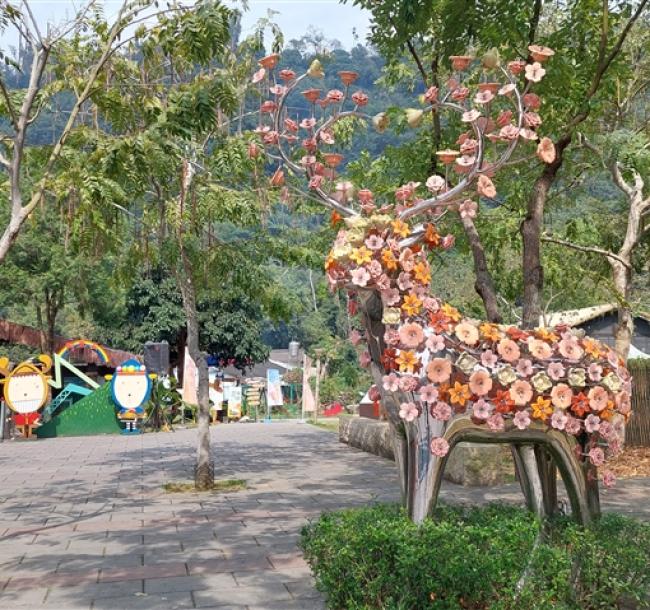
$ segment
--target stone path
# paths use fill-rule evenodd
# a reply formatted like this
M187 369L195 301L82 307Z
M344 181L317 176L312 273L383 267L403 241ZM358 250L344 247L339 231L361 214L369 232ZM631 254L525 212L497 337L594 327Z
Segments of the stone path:
M301 526L324 510L398 500L398 485L393 463L339 444L335 434L297 423L223 425L212 429L218 478L244 478L248 483L247 490L225 494L166 494L161 487L165 482L188 480L192 475L196 431L189 430L132 437L116 436L53 439L33 442L4 442L0 448L0 608L92 609L96 610L201 608L285 610L325 608L297 546ZM647 496L650 480L622 483L615 498L610 492L604 498L604 505L650 518ZM443 493L448 499L474 502L500 498L520 501L518 489L514 485L486 490L446 486Z

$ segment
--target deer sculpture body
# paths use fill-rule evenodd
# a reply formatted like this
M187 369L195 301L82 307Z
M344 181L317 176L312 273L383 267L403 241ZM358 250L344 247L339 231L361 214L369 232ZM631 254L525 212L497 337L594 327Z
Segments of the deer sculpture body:
M562 476L575 519L584 524L599 515L598 467L621 450L625 423L630 414L631 380L623 362L612 349L567 327L525 329L469 319L431 293L430 252L453 245L453 236L441 236L438 227L449 212L458 212L466 229L472 227L478 208L477 197L494 198L497 192L492 179L507 163L519 143L535 146L540 161L552 163L555 153L551 140L538 136L540 99L530 88L544 76L544 64L554 53L548 48L531 45L528 60L513 60L503 67L494 52L477 62L468 56L454 56L446 93L433 87L425 93L426 109L406 111L406 122L414 127L430 112L450 112L449 128L458 127L457 149L436 151L442 170L429 177L424 185L411 182L401 186L383 203L368 189L356 190L349 182L337 180L336 169L344 156L331 150L336 143L334 124L345 118L363 119L382 131L388 124L387 113L369 117L362 110L369 100L362 91L349 91L357 76L354 72L339 73L345 91L332 90L323 96L317 88L301 90L311 107L310 116L293 118L287 108L286 99L304 80L322 78L322 68L316 60L302 77L278 68L279 55L265 57L253 79L262 92L258 132L269 157L279 164L270 181L281 187L286 170L308 181L310 192L332 210L332 221L341 227L324 266L331 288L348 290L353 308L359 312L361 329L353 331L350 339L361 347L360 363L370 369L375 383L370 394L381 403L390 423L404 500L411 518L418 523L434 510L448 453L457 442L510 443L527 505L541 516L552 513L557 506L556 466ZM472 78L472 67L479 67L480 77ZM604 483L609 485L613 476L605 472Z

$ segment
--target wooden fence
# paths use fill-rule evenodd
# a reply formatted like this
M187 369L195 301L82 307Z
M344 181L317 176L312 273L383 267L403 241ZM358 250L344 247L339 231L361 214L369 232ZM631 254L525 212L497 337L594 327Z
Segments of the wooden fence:
M637 446L650 447L650 359L632 359L628 361L628 367L633 377L632 406L633 413L626 428L626 444L630 446Z

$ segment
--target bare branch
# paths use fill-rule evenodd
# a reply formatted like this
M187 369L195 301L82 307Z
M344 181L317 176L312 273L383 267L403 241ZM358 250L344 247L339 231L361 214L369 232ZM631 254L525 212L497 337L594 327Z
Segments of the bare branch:
M0 153L0 164L4 166L8 169L11 167L11 163L10 162L5 156Z
M615 183L619 189L625 193L630 199L634 197L635 189L629 185L622 175L620 164L616 160L612 160L609 166L611 172Z
M589 253L595 253L606 257L615 260L630 270L631 268L630 264L618 255L610 251L593 246L584 246L549 236L550 235L541 235L541 241L553 243L567 247L576 250Z
M82 23L90 9L97 4L97 0L91 0L84 5L84 6L68 24L64 24L63 29L51 38L50 44L55 44L61 40Z
M44 44L38 25L30 6L28 0L22 0L22 3L25 7L29 15L32 25L37 37L38 42L42 45Z

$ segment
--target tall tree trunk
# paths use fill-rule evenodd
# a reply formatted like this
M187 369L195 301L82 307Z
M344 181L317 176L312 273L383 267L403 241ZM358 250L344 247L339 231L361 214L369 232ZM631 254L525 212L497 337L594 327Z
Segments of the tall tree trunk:
M541 238L545 205L548 195L563 161L563 152L571 140L570 136L556 143L556 158L554 162L546 166L535 182L527 204L527 214L520 227L523 246L522 262L524 293L522 328L534 328L539 326L542 309L543 273L541 254Z
M488 268L484 248L473 220L466 216L462 221L464 229L469 241L473 257L475 274L476 278L475 283L475 290L482 299L488 320L493 323L502 323L502 318L497 303L496 292L490 272Z
M630 270L622 264L614 259L608 258L608 260L612 269L613 281L619 300L619 304L617 314L617 325L615 331L615 348L617 353L625 360L627 360L632 340L634 329L633 317L628 303L630 282L631 278Z
M184 247L181 244L181 251L182 273L179 273L179 280L187 326L187 346L189 354L196 364L198 375L198 422L198 431L197 454L195 470L195 485L198 490L204 490L212 488L214 481L214 464L211 458L210 436L209 423L210 419L209 406L209 383L207 359L205 354L200 348L198 314L196 304L196 293L192 275L192 267Z

